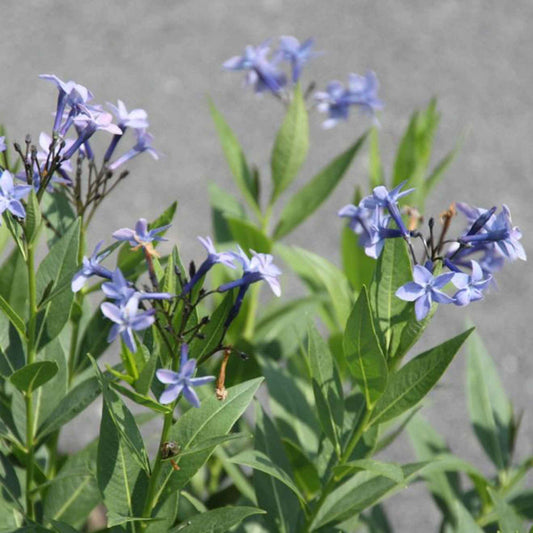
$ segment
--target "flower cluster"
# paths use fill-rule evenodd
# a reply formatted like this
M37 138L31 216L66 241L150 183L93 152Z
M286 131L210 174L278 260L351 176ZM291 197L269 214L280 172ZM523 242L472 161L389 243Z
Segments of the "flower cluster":
M474 208L463 203L456 203L458 210L466 216L468 224L465 230L455 239L444 239L451 217L456 214L455 208L450 209L439 239L434 238L434 219L429 219L430 235L425 239L417 229L408 230L402 218L398 200L410 193L413 189L401 191L405 182L390 191L385 186L378 186L373 190L373 194L362 199L358 206L348 205L339 210L338 215L349 219L349 226L359 237L359 243L370 257L377 258L381 253L386 239L401 237L407 241L414 264L412 281L397 289L396 296L404 301L415 302L415 312L417 320L421 320L427 316L433 302L463 306L483 298L483 291L493 283L493 273L501 268L505 260L527 259L521 241L521 231L512 225L509 208L504 205L498 214L496 207L489 209ZM412 242L413 238L421 238L424 249L422 262L417 260ZM450 296L442 291L450 282L457 290ZM437 264L448 271L437 275ZM392 221L396 227L390 227Z
M16 174L16 178L32 185L37 193L44 187L50 192L54 191L53 184L70 187L75 184L77 171L70 161L75 157L93 162L95 158L91 143L93 135L100 130L113 135L103 158L103 171L92 187L88 186L88 199L94 200L102 196L102 192L96 190L106 179L104 173L115 170L134 157L143 152L149 152L155 159L159 156L151 146L152 136L147 132L148 124L146 111L139 109L128 111L120 99L117 106L108 103L111 112L106 111L102 105L92 103L93 93L84 86L73 81L64 81L54 75L42 74L41 78L54 84L59 89L51 136L43 132L39 137L39 146L28 150L25 155L20 148L16 149L24 160L24 169ZM112 160L116 148L128 128L132 130L136 138L134 145L118 157ZM5 138L0 140L0 152L5 150Z
M286 89L299 82L303 66L311 59L321 53L313 51L314 39L308 39L301 44L294 36L282 36L279 40L279 47L271 53L271 39L257 46L247 46L242 56L233 56L222 65L225 70L246 71L246 84L253 87L256 93L262 93L268 91L283 99L287 97ZM340 81L333 81L328 84L325 91L315 92L314 97L318 110L327 113L328 117L323 124L324 129L330 129L340 122L348 119L350 106L354 106L371 116L384 106L377 96L379 86L376 75L370 71L363 76L353 73L349 75L347 88ZM281 67L284 62L290 65L290 76L282 71Z

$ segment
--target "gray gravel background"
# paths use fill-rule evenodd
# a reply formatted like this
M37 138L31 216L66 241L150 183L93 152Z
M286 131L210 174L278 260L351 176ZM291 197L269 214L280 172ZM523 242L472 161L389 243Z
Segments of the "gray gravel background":
M283 112L270 98L258 99L241 87L241 75L221 72L220 64L249 44L257 44L267 37L291 34L303 39L314 35L319 49L327 52L306 69L306 80L315 79L321 88L331 79L346 79L348 73L375 69L381 82L380 96L387 105L380 119L384 161L390 171L393 151L413 109L425 106L432 95L438 95L442 121L437 138L436 158L444 154L461 134L465 136L463 149L429 206L436 215L453 200L464 200L479 206L507 203L524 234L524 246L532 257L532 185L533 71L531 62L533 11L532 0L497 1L340 1L271 0L253 1L105 1L67 2L35 0L22 2L2 2L0 102L0 121L7 125L14 139L49 129L56 96L53 87L37 79L39 73L54 73L65 79L74 79L92 89L98 102L124 100L128 107L144 107L149 113L157 148L166 155L158 162L141 158L130 167L133 175L104 207L93 228L92 242L108 237L113 229L131 225L139 217L153 218L176 197L180 202L178 217L170 236L183 247L185 257L201 255L194 236L211 232L206 190L208 179L234 190L207 109L206 96L210 94L238 133L250 158L266 171L272 136ZM498 278L500 290L467 311L496 359L501 376L518 410L528 409L533 399L533 378L531 310L532 291L530 262L509 265ZM424 412L458 454L486 470L488 465L468 426L464 389L464 355L455 361ZM289 240L338 261L339 222L334 214L350 195L354 184L367 182L363 156L341 188ZM390 499L387 508L398 532L435 531L439 515L421 487L413 487ZM367 127L366 119L354 115L351 121L327 133L319 129L320 117L312 117L312 152L299 184ZM97 407L67 431L62 446L73 450L93 438L99 424ZM441 309L429 343L457 333L463 326L465 310ZM519 456L533 452L533 423L529 411L524 418ZM398 460L411 460L409 444L405 438L389 456Z

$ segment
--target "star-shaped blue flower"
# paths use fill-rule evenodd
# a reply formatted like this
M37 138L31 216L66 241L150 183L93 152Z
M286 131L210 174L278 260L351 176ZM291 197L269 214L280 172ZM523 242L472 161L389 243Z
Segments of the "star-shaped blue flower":
M8 170L4 170L0 178L0 214L7 210L17 217L21 218L25 218L25 210L20 200L21 199L28 195L32 188L30 185L14 185L13 175Z
M169 385L162 394L159 400L161 404L169 404L175 401L182 392L186 400L194 407L200 407L200 401L194 388L195 387L204 385L215 380L215 376L193 377L196 369L196 359L188 359L188 346L185 342L181 347L181 355L179 372L175 372L167 369L157 369L156 376L160 382Z
M413 270L413 282L409 282L401 287L396 292L396 296L405 301L415 301L415 314L418 321L426 317L429 312L433 302L448 304L454 303L454 299L444 293L440 290L451 281L456 276L456 272L445 273L435 277L428 269L420 265L416 265Z

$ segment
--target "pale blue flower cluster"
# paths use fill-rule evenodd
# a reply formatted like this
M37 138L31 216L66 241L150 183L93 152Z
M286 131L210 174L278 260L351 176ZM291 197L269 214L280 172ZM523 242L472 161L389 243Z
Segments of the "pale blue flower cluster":
M58 97L53 128L54 135L59 141L54 144L54 153L51 155L52 139L45 134L41 134L40 141L41 150L38 154L34 176L34 187L39 188L39 177L45 169L45 165L55 158L59 157L60 163L58 171L60 178L56 177L53 182L64 185L72 185L70 159L76 155L82 158L95 159L91 144L92 137L98 131L105 131L113 136L102 160L112 172L140 153L147 152L157 159L159 154L151 147L153 137L146 131L149 125L146 111L139 109L128 110L122 101L118 99L118 105L108 104L111 113L104 110L103 106L92 103L93 93L84 86L73 81L64 81L54 75L43 74L39 77L55 84L58 90ZM119 143L128 129L133 130L136 140L133 146L113 161L111 160ZM73 130L76 138L67 137ZM115 116L117 123L113 122Z
M223 68L227 70L246 72L246 84L253 87L256 93L262 93L268 90L275 95L285 97L284 90L299 82L304 65L311 59L322 54L313 50L314 40L309 38L301 44L294 36L281 36L279 40L279 47L271 53L271 39L267 40L257 46L247 46L242 56L235 56L223 63ZM349 111L352 106L371 116L378 110L382 109L383 104L377 95L379 87L377 78L374 72L370 71L363 76L353 73L348 75L348 83L346 87L340 81L333 81L328 84L325 91L315 92L314 97L318 110L327 114L328 118L323 123L323 128L330 129L340 122L348 119ZM290 65L290 76L281 70L283 61Z
M489 209L475 208L463 203L457 203L457 208L467 217L468 227L457 239L444 239L444 233L438 240L434 239L433 228L427 240L417 231L408 230L403 220L398 201L414 189L402 190L405 182L390 191L384 185L374 188L373 193L360 201L358 206L350 204L339 210L338 216L350 219L348 225L359 237L359 242L369 257L378 258L387 239L402 237L408 244L415 264L413 270L413 281L406 284L396 290L396 296L403 300L415 303L415 313L417 320L422 320L428 315L433 303L452 304L464 306L483 298L483 291L493 283L493 273L502 267L505 259L512 261L519 259L526 260L526 254L520 240L522 235L518 227L512 225L509 208L504 205L498 214L496 207ZM418 265L411 240L415 237L421 238L424 243L424 259ZM435 276L435 266L439 260L449 271ZM452 295L446 294L443 290L450 282L458 290ZM396 227L389 227L393 221Z

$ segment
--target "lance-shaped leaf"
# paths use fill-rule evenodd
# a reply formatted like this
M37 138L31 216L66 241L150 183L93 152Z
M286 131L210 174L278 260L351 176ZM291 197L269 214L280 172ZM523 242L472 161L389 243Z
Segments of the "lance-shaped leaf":
M187 520L186 524L182 524L170 530L169 533L178 533L182 531L188 533L220 533L228 531L234 526L240 523L249 516L262 514L266 511L253 507L238 506L240 507L227 506L222 508L210 510L194 516Z
M208 188L209 202L211 206L212 222L214 235L216 243L224 243L232 241L232 236L225 218L234 218L246 220L247 218L245 209L239 201L232 195L214 183L209 183Z
M287 111L285 118L276 138L272 152L271 163L272 179L274 183L271 202L272 205L278 197L294 179L305 159L309 145L308 116L305 103L300 86L297 87L294 92L292 101Z
M210 109L226 160L236 183L244 197L250 206L257 214L261 215L257 202L258 196L258 189L257 184L250 170L240 143L220 112L217 109L212 101L209 101Z
M289 533L298 530L297 525L300 511L299 500L293 489L289 489L286 483L269 474L255 470L253 477L253 481L258 503L260 507L268 512L264 518L269 530L284 533ZM257 404L256 413L255 444L255 451L267 456L271 463L276 464L283 473L282 477L292 479L292 471L277 429L261 407Z
M58 371L58 367L57 363L50 361L39 361L23 367L11 375L10 380L16 388L22 392L27 393L31 392L44 384L55 376Z
M508 504L500 494L493 489L489 487L488 491L494 504L495 510L498 517L498 522L501 528L501 533L520 533L525 532L525 525L522 520L517 514L511 505Z
M398 357L402 357L420 336L432 316L431 312L423 321L416 321L413 304L403 301L394 294L399 287L412 280L411 265L405 241L399 238L387 240L375 268L373 280L369 288L369 300L373 315L374 324L384 353L387 359Z
M114 406L108 401L104 401L103 405L97 456L97 483L104 500L105 505L109 512L131 517L141 516L145 500L148 483L148 478L145 471L131 452L131 446L124 435L126 427L119 428L116 421L117 417L110 410L115 407L118 402L114 401ZM130 412L122 405L124 414L129 413L126 424L132 429L135 422ZM136 425L134 430L138 433ZM138 438L142 440L139 433ZM143 453L143 449L138 453ZM107 393L115 395L111 392Z
M234 241L238 243L245 251L251 249L261 253L269 253L271 249L271 244L270 240L263 232L250 222L239 218L227 217L226 220L229 226Z
M283 209L278 223L274 232L274 239L280 239L289 233L299 225L315 211L326 199L332 192L345 174L354 158L366 139L366 134L364 134L347 150L338 156L323 169L298 191L291 197Z
M476 523L475 519L465 507L459 500L455 500L453 506L454 514L456 518L457 523L456 527L454 531L457 533L483 533L484 530Z
M390 376L386 390L376 404L370 421L372 424L385 422L395 418L421 401L438 381L464 342L473 330L473 328L419 355L410 361L397 372Z
M24 231L28 244L32 244L37 237L41 222L41 212L38 200L34 190L32 189L26 201L26 215L24 223Z
M388 463L371 459L361 459L357 460L351 461L338 466L333 471L338 475L345 476L349 473L356 473L359 471L366 471L386 477L398 483L402 483L404 480L404 475L401 466L395 463Z
M335 489L326 497L315 516L308 530L314 531L327 524L333 524L341 522L360 513L364 510L376 504L386 496L404 487L415 479L417 475L428 463L412 463L401 466L403 481L399 483L387 477L369 472L360 472Z
M376 265L376 260L366 255L364 249L358 242L359 236L354 233L347 224L342 228L341 239L341 251L343 268L344 272L352 287L356 292L360 291L363 285L369 286L372 280L373 273Z
M383 393L387 384L388 368L375 331L369 304L366 288L364 285L347 321L344 337L344 356L350 370L354 376L365 396L367 406L371 409Z
M333 358L328 346L321 336L313 323L309 320L308 329L308 356L317 411L322 428L335 447L340 456L340 431L343 424L344 402L340 378Z
M101 387L97 377L92 377L83 381L70 390L57 406L42 423L37 432L37 439L41 439L60 428L87 408L101 393Z
M169 433L169 439L177 442L181 449L182 453L211 437L228 433L250 403L263 378L257 378L229 388L226 400L222 401L217 400L214 394L203 400L200 408L192 408L185 412L172 427ZM165 501L168 496L184 487L192 477L208 459L216 445L214 445L209 449L204 449L195 454L188 455L179 461L180 470L175 472L171 466L162 469L158 492L155 499L159 503Z
M24 321L11 306L0 294L0 308L5 314L11 323L15 328L20 336L21 339L26 339L25 325Z
M191 357L197 360L199 364L217 348L223 340L222 337L224 330L224 325L230 310L233 305L233 295L230 291L224 298L212 314L208 323L201 329L202 338L195 337L189 345L189 350Z
M503 388L493 361L485 349L479 336L475 335L468 342L467 377L468 407L474 430L480 444L489 458L499 470L505 469L509 464L512 452L513 414L511 404Z
M68 457L66 461L50 484L45 494L44 505L44 514L45 520L56 520L64 522L74 527L81 528L90 513L102 499L94 473L96 469L97 441L95 441L84 449Z
M270 476L275 478L281 482L287 487L299 498L302 503L305 503L305 499L294 481L288 473L271 459L264 453L258 450L246 450L233 457L229 460L234 463L244 465L260 471Z
M74 295L71 289L72 278L78 267L78 250L80 243L80 223L79 219L72 224L64 235L56 241L45 258L39 266L36 277L37 291L37 301L41 301L47 292L56 294L37 315L39 347L43 346L59 335L69 318Z

